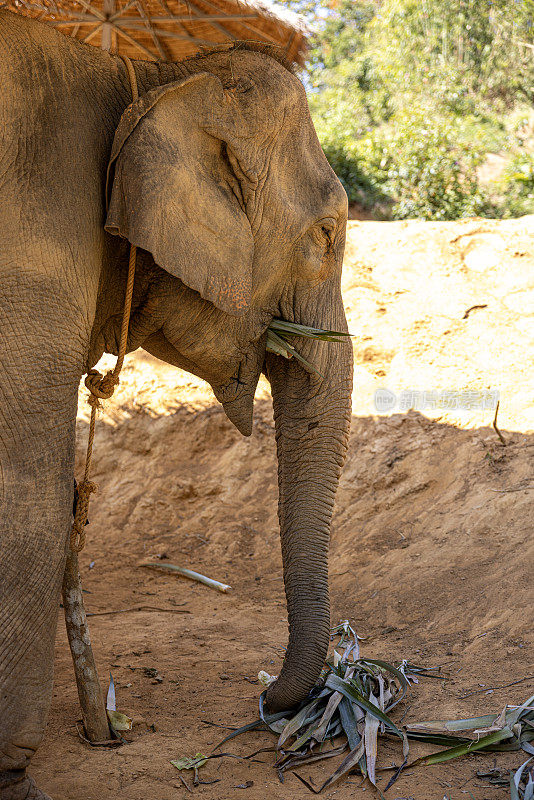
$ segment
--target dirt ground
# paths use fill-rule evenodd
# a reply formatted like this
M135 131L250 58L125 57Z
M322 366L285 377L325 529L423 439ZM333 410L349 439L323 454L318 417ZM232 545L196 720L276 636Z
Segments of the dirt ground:
M356 357L352 435L332 530L331 563L332 621L349 618L363 640L365 655L442 667L447 680L422 679L396 717L406 722L500 711L505 703L520 703L534 692L533 624L534 373L534 216L512 221L350 223L343 289ZM271 407L266 383L259 386L253 436L245 439L234 429L203 383L142 353L128 356L120 389L98 421L94 476L101 488L91 507L87 546L81 558L88 611L97 612L151 605L152 609L91 618L92 638L102 680L114 673L119 709L136 718L130 744L114 750L90 748L78 740L75 725L80 713L62 620L57 637L56 686L46 739L34 761L33 774L55 800L102 800L120 795L135 800L167 800L189 796L169 759L211 750L224 731L209 724L240 725L257 717L258 671L279 672L287 631L276 515L276 465ZM514 753L470 757L449 764L408 770L387 794L390 800L497 800L509 794L476 777L476 771L518 766L527 756ZM205 800L302 798L311 794L292 774L279 784L271 753L260 753L254 761L223 758L202 768L201 779L218 781L192 790ZM231 584L228 594L137 566L159 556ZM255 732L229 743L223 750L244 756L274 742L269 734ZM341 799L373 797L372 789L354 776L324 795ZM373 399L376 389L389 389L399 401L389 413L377 413ZM379 745L379 767L400 761L398 744L386 740ZM87 430L87 404L80 403L78 471L82 463ZM498 424L507 445L502 444L492 426L494 408L480 409L480 391L488 407L496 398L490 392L500 392ZM332 769L330 765L303 771L318 784ZM528 677L524 682L504 689L492 688Z

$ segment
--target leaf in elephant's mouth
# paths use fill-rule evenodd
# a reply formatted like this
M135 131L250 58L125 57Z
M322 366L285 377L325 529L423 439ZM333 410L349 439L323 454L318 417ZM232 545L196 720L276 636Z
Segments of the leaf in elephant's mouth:
M325 377L294 348L290 341L291 337L300 336L317 340L332 342L343 342L345 337L351 337L349 333L320 329L278 319L273 319L268 329L266 351L285 357L288 359L295 358L308 369L321 377Z

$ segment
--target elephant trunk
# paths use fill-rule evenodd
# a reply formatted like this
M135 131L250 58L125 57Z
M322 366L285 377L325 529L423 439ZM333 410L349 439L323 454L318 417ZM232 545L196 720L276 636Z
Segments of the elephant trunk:
M267 372L272 389L279 469L279 513L285 589L288 609L289 643L280 676L267 690L266 704L270 712L289 708L305 698L318 679L326 657L329 643L330 617L328 585L328 554L330 526L336 491L347 448L350 419L350 400L352 377L352 349L349 344L328 344L320 343L311 359L309 348L305 356L325 370L325 378L321 380L303 370L297 362L269 356L267 360ZM328 347L327 357L320 358Z

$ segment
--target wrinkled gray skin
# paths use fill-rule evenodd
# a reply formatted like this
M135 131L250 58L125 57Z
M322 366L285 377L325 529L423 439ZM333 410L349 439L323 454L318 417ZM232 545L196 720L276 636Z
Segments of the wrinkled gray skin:
M208 380L230 419L245 436L251 433L253 396L262 369L272 385L279 465L279 512L290 635L286 658L278 681L267 692L267 706L272 710L288 707L303 699L318 677L327 650L329 626L327 555L332 506L347 444L352 367L350 346L301 341L300 350L325 376L324 380L303 370L296 362L265 354L265 331L273 316L321 327L347 330L339 286L347 213L345 193L322 153L310 119L303 87L285 66L267 54L242 47L174 64L134 63L141 99L121 118L132 97L126 70L122 60L78 43L37 22L0 11L0 347L0 452L3 532L0 571L0 800L43 797L24 772L42 737L52 689L53 646L68 532L72 522L73 464L77 388L82 374L96 363L103 351L116 353L128 255L127 237L140 247L129 343ZM108 190L109 215L105 205L106 172L113 148Z

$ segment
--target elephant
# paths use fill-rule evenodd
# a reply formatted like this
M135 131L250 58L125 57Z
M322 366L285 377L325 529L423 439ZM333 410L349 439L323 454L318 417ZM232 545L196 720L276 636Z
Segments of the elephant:
M131 61L140 95L133 103L127 65L120 57L67 37L42 22L0 9L0 275L0 444L2 545L0 555L0 800L47 799L25 770L42 739L53 686L53 652L61 585L72 522L75 426L79 382L105 352L117 355L130 245L136 245L138 254L127 350L139 348L208 382L229 419L245 437L251 434L255 388L262 371L270 382L274 410L279 486L279 520L290 638L280 676L267 690L265 706L272 711L290 708L306 697L321 673L329 643L328 546L334 499L348 444L353 353L349 341L331 343L302 338L299 349L317 371L266 351L267 329L274 318L340 331L347 330L340 285L347 216L347 196L322 151L310 115L303 84L276 50L256 43L234 43L176 62Z

